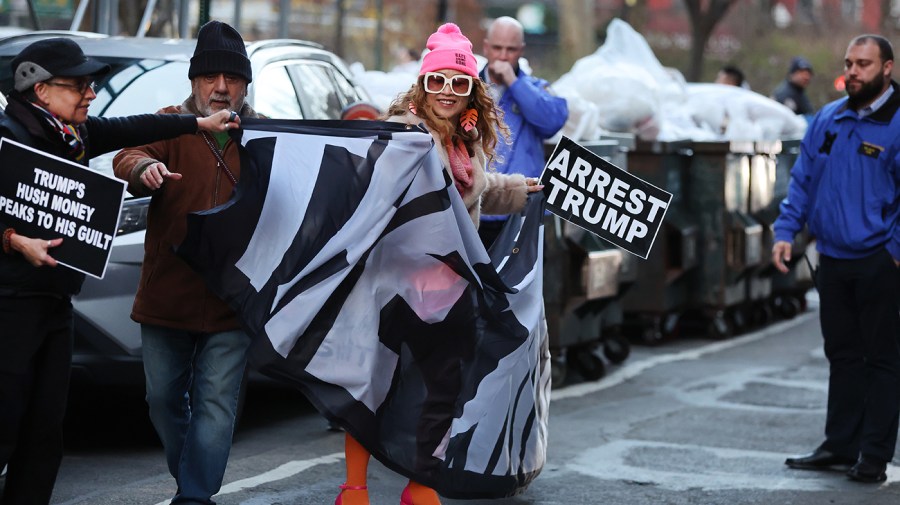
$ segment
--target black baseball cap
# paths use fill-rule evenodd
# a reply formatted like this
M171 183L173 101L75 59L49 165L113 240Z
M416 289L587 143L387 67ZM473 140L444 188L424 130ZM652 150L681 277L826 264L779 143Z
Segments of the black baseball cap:
M11 69L14 75L14 86L17 91L21 92L30 88L35 84L49 79L53 77L77 77L103 75L110 71L110 66L97 60L87 57L77 43L68 38L59 37L40 40L29 45L18 54L11 62Z

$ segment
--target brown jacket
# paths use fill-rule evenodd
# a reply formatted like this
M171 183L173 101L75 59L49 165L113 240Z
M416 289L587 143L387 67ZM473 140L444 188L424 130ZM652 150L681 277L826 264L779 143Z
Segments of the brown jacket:
M471 218L476 228L479 226L481 213L502 215L521 211L525 206L527 199L527 187L524 176L520 174L504 174L486 169L486 157L480 144L476 143L474 147L475 151L471 161L473 169L473 185L462 197ZM445 169L453 179L452 172L449 168L449 156L443 142L436 133L432 132L437 152ZM388 121L417 125L424 122L418 117L410 112L403 116L391 116Z
M131 316L137 322L184 330L208 333L237 329L239 324L233 311L209 290L202 278L174 253L174 248L183 241L186 231L186 217L188 213L205 210L227 202L232 194L233 184L218 163L201 132L120 151L114 158L114 171L116 176L128 182L130 193L137 195L152 194L144 246L145 252L140 281ZM139 182L141 169L158 161L164 163L170 171L179 173L184 177L180 180L170 180L153 193ZM234 177L240 180L240 163L237 145L229 139L221 155ZM199 116L190 97L181 106L172 106L162 109L161 113L193 113ZM242 118L258 116L248 104L239 113ZM215 140L209 135L209 140L216 146Z

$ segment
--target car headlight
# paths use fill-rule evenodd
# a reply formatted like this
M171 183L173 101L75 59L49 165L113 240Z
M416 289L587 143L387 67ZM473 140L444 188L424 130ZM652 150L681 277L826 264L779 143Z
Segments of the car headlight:
M121 235L146 229L147 221L147 215L150 201L149 197L124 200L120 215L117 230L117 235Z

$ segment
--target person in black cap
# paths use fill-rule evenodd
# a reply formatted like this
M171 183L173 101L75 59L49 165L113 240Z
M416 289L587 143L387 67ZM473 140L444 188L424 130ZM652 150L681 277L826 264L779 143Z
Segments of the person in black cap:
M7 219L0 217L2 248L0 255L0 468L7 464L8 470L1 502L8 505L49 503L63 453L62 426L67 396L72 349L73 320L71 298L80 291L85 276L76 270L58 265L51 252L65 240L51 230L39 237L18 233ZM92 157L123 147L196 132L198 128L219 132L239 125L227 110L203 120L190 115L145 115L120 118L88 117L88 108L96 96L93 90L94 80L108 74L110 66L87 57L76 43L66 38L52 38L33 42L11 61L15 89L9 93L6 111L0 114L0 136L85 166Z
M131 193L152 195L145 239L145 258L131 317L141 325L142 351L150 418L163 443L169 470L178 485L172 504L209 504L220 489L231 447L237 405L250 339L227 304L211 292L202 278L174 253L172 245L181 243L186 233L187 213L206 210L228 201L241 175L238 145L226 135L199 133L121 151L114 159L114 174L129 183ZM190 113L202 118L223 109L239 111L241 118L258 117L245 100L252 73L244 42L236 29L217 20L202 25L188 72L193 92L181 105L164 108L165 113Z
M813 73L813 69L811 64L808 60L801 56L797 56L792 59L787 76L776 88L772 93L771 98L783 104L799 115L803 115L809 118L815 111L805 91L811 80Z

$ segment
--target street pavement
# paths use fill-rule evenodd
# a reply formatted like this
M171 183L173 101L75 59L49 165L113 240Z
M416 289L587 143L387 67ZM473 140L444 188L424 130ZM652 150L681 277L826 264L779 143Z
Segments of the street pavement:
M822 352L816 304L812 299L812 310L786 321L724 341L684 338L655 347L634 347L631 357L599 381L577 383L554 389L552 394L548 459L542 474L520 496L499 500L443 501L449 505L662 504L841 504L894 505L900 502L900 468L889 465L887 482L880 485L859 484L836 472L814 472L789 469L782 463L787 456L812 450L821 441L825 412L828 368ZM297 505L333 503L338 484L343 483L343 435L325 430L326 422L294 391L251 391L244 420L239 430L223 488L215 501L221 505ZM166 470L162 452L143 419L134 412L117 424L128 424L122 433L110 426L75 440L64 461L53 502L58 505L92 504L165 505L175 488ZM371 504L397 504L404 480L374 460L369 466ZM123 401L110 399L110 411L118 410Z

